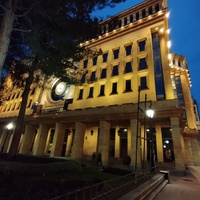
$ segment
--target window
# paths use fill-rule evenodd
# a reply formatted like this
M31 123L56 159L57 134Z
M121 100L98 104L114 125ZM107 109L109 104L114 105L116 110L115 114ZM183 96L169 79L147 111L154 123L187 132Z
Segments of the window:
M83 99L83 89L80 89L79 92L78 100Z
M126 56L131 55L132 45L129 45L125 47L126 52Z
M107 62L108 53L104 53L103 56L103 63Z
M106 68L102 69L101 74L101 78L103 78L101 79L106 78Z
M127 17L125 17L124 20L124 25L127 25Z
M131 80L126 80L125 83L125 92L131 92L132 91L131 86Z
M84 68L87 68L88 62L88 60L84 60L83 65Z
M145 40L138 42L139 50L140 52L145 51L145 42L146 44Z
M96 71L94 71L91 73L90 80L91 81L95 81L96 77Z
M33 95L35 92L35 88L36 90L35 86L32 90L30 95Z
M141 58L139 62L139 69L142 70L147 68L146 59L147 58Z
M93 66L97 65L97 56L93 58Z
M152 13L152 7L149 7L149 15L152 15L153 11Z
M132 72L132 67L131 62L127 62L125 68L125 73L129 73Z
M142 17L143 19L146 15L146 12L144 8L142 11Z
M139 20L139 12L137 12L136 15L136 20Z
M100 92L99 96L105 96L105 85L101 85L100 88Z
M133 15L130 15L130 23L134 22L133 21Z
M113 51L114 57L114 59L118 59L119 55L119 49L117 49Z
M83 74L81 79L81 83L85 83L86 74Z
M116 66L113 66L112 72L112 76L117 76L119 74L118 71L118 65L114 65Z
M112 90L111 94L118 94L117 89L117 82L113 82L115 83L112 83Z
M122 25L122 21L120 19L118 22L118 26L121 27Z
M91 86L89 90L89 94L88 98L93 98L93 92L94 88L92 87Z
M146 76L142 77L140 77L140 88L143 89L147 89L147 83Z
M32 98L27 105L27 108L30 108L32 103Z

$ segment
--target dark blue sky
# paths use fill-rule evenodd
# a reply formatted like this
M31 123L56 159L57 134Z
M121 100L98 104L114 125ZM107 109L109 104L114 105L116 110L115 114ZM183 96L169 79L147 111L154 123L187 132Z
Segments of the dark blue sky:
M200 77L200 19L199 15L200 11L200 0L168 0L168 9L170 13L169 20L170 35L170 39L172 42L171 52L185 56L187 60L192 82L191 93L193 98L197 100L200 108L200 83L199 85ZM114 15L131 7L139 3L143 2L143 0L126 0L126 2L118 4L115 8L107 8L103 10L94 13L97 16L102 16L106 18L110 16Z

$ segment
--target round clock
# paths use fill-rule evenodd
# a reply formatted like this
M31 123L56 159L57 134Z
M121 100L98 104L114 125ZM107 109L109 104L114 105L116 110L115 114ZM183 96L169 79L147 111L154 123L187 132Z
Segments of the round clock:
M56 101L59 100L63 99L63 98L66 94L68 90L68 87L66 83L61 81L62 80L58 80L53 86L51 90L51 98Z

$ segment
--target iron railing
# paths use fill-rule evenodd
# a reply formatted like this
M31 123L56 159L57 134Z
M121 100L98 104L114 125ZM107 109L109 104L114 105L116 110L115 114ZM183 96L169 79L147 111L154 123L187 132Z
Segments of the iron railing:
M138 176L136 178L135 173L132 173L118 178L107 181L90 186L84 188L76 191L61 195L55 197L48 200L106 200L104 199L114 200L118 198L126 193L131 190L135 188L150 178L153 174L158 174L159 170L158 166L156 166L151 170L151 174L149 169L141 172L142 171L138 172Z

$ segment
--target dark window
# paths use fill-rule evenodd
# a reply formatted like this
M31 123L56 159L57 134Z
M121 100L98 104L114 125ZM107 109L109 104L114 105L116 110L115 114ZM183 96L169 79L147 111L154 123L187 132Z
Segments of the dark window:
M125 68L125 73L129 73L132 72L132 67L131 62L127 62Z
M113 65L112 76L117 76L119 74L118 71L118 65L114 66Z
M146 59L145 58L141 58L140 60L139 67L140 70L145 69L147 68Z
M83 99L83 89L80 89L79 91L79 95L78 99L81 100L79 99Z
M125 47L126 51L126 56L131 55L132 45L129 45Z
M122 23L120 19L118 22L119 27L121 27Z
M93 92L94 88L92 87L90 87L89 94L88 98L93 98Z
M114 59L118 59L119 55L119 49L117 49L113 51L114 57Z
M88 60L84 60L83 65L84 68L87 68L88 62Z
M145 42L146 44L145 40L143 41L142 41L138 43L139 47L139 50L140 52L145 50Z
M127 25L127 17L125 17L124 20L124 25Z
M131 80L126 80L125 85L125 92L131 92L132 91L131 86Z
M117 82L113 82L115 83L112 83L112 90L111 94L117 94L118 93L117 90Z
M157 13L160 9L159 6L159 5L160 4L156 4L155 9Z
M152 15L153 11L152 13L152 7L149 7L149 15Z
M142 17L143 19L146 15L146 12L144 8L142 11Z
M32 95L35 93L35 89L37 88L33 88L31 92L31 96Z
M130 23L133 22L133 15L130 15Z
M105 85L101 85L100 88L100 92L99 96L105 96Z
M103 78L101 79L106 78L106 68L102 69L101 74L101 78Z
M91 73L90 80L91 81L95 81L96 75L96 71L94 71Z
M180 76L175 76L175 81L177 93L178 100L179 102L179 106L185 106L183 92L181 82Z
M93 60L93 65L94 67L97 63L97 57L94 57Z
M107 62L108 53L104 53L103 56L103 63L106 62Z
M81 79L81 83L85 83L86 74L83 74Z
M30 108L32 103L32 101L31 99L27 105L27 108Z
M140 85L141 89L147 89L147 84L146 75L145 77L141 77L140 80Z
M163 77L162 65L161 58L160 47L160 43L159 36L157 32L153 33L152 34L152 40L153 48L154 66L155 80L156 90L156 94L157 100L161 100L165 99L165 93Z
M137 12L136 15L136 20L139 20L139 12Z
M19 98L20 94L20 92L18 92L16 96L16 98Z

